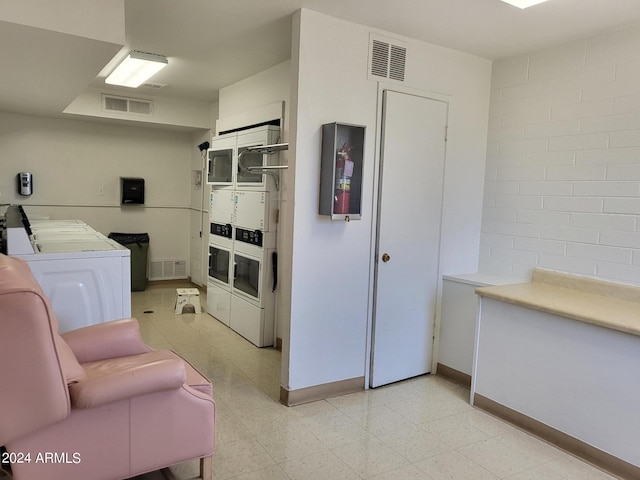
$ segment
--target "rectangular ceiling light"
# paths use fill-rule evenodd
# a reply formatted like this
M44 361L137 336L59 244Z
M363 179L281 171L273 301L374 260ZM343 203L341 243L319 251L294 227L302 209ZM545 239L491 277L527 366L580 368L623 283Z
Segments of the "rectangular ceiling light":
M548 0L501 0L504 2L510 4L519 8L524 9L544 2Z
M132 51L127 56L113 71L105 80L105 83L136 88L142 84L167 65L169 60L164 56L136 51Z

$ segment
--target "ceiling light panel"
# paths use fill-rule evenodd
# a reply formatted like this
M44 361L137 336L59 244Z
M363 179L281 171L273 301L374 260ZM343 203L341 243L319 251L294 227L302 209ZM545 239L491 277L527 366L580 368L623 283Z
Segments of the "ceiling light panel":
M105 83L136 88L154 75L168 64L167 58L161 55L152 54L135 51L131 51L128 55L114 70L105 80Z
M522 9L523 9L548 1L546 0L501 0L504 2Z

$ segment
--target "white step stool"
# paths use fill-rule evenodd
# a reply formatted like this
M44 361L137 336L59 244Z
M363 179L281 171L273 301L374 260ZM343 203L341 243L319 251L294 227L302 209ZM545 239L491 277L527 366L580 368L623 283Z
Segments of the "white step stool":
M175 305L175 314L182 314L184 306L189 304L193 306L196 314L202 312L200 300L199 291L197 288L176 288L177 293Z

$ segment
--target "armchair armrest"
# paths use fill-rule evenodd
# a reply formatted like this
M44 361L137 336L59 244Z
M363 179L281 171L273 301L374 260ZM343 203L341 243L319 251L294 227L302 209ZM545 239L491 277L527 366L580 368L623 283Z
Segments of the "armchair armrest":
M76 408L89 408L117 401L151 393L182 388L186 379L186 372L184 362L178 358L155 358L152 353L147 355L140 355L124 361L113 361L96 362L85 365L89 378L70 385L69 389L72 406Z
M105 359L140 354L153 350L143 342L140 334L138 321L132 317L89 326L70 331L60 335L68 344L75 355L79 363L91 362Z

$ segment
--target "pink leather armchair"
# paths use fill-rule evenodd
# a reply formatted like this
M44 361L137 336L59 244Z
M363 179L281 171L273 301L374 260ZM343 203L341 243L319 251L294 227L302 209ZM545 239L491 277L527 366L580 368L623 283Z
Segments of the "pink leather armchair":
M191 459L200 458L201 478L212 479L211 458L214 447L215 409L210 382L193 367L172 351L154 351L141 340L136 319L123 319L83 328L59 335L57 322L48 300L33 277L27 264L21 260L0 254L0 446L5 446L2 461L10 461L14 480L97 480L124 479Z

